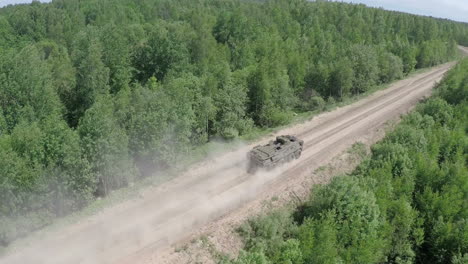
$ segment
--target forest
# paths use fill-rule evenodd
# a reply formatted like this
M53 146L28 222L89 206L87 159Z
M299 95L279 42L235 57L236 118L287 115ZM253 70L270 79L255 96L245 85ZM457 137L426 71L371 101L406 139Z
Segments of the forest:
M437 95L421 105L380 142L372 147L372 156L366 160L350 175L335 177L330 184L313 187L309 200L292 210L279 210L250 220L239 229L246 245L237 260L221 262L233 264L256 264L279 263L285 264L322 263L444 263L460 264L468 263L468 112L468 58L448 73L443 82L436 89Z
M287 124L296 113L322 110L328 104L361 94L376 86L404 77L417 69L433 66L457 58L456 44L468 45L468 24L383 10L359 5L323 1L287 0L252 1L243 0L55 0L51 3L8 6L0 10L0 246L43 226L50 224L52 220L83 208L98 197L104 197L114 190L125 187L158 171L167 170L196 148L214 139L230 140L248 134L255 128L264 128Z

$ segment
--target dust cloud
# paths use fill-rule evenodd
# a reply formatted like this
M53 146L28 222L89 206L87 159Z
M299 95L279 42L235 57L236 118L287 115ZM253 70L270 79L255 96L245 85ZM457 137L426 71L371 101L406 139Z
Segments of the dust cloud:
M190 168L178 177L161 185L142 190L140 197L105 210L94 216L31 242L30 245L13 252L0 260L1 264L45 263L52 264L65 263L69 264L82 263L90 264L99 263L140 263L134 259L145 249L157 252L173 243L189 236L196 229L243 205L271 187L271 183L278 181L287 181L288 177L294 177L298 174L309 173L302 168L316 167L353 144L355 140L393 117L397 117L412 107L421 98L429 93L435 81L439 80L453 64L447 64L395 84L390 88L379 92L357 103L320 116L311 121L283 130L281 134L302 134L306 147L301 158L269 172L261 171L253 175L246 173L246 153L254 146L245 144L230 152L221 155L214 153L212 157ZM259 141L255 145L265 143L276 135L270 135L265 140ZM152 263L158 263L157 257Z
M163 247L169 245L185 234L190 232L194 226L199 226L229 211L255 196L261 185L280 171L275 171L268 173L262 172L252 175L246 173L247 164L246 153L251 147L244 143L239 143L236 150L220 156L219 151L207 152L208 159L190 168L182 176L156 187L150 187L141 191L140 198L126 202L113 208L108 208L96 215L58 231L43 234L25 244L20 243L1 259L2 263L20 264L27 263L84 263L88 264L101 263L114 263L119 257L131 254L139 249L149 246ZM247 179L255 179L246 184Z

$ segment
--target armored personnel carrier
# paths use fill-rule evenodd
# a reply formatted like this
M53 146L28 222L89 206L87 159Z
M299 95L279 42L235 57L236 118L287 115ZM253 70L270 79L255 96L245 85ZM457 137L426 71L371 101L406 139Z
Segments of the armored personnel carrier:
M260 168L268 170L273 168L279 165L300 157L303 147L303 140L298 140L295 136L287 135L278 136L275 141L270 141L267 145L259 146L254 147L248 154L248 173L254 173Z

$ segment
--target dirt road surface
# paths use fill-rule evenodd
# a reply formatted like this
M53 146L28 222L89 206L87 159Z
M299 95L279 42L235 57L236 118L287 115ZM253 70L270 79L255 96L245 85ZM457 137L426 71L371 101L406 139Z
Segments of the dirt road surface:
M468 56L468 47L460 46L458 46L459 50L463 53L464 56Z
M405 113L422 98L430 94L432 88L454 64L449 63L395 83L390 87L353 104L318 116L309 121L281 131L276 134L294 134L305 141L305 147L300 159L268 173L260 172L255 175L245 174L246 164L245 154L253 145L247 145L236 150L200 163L175 179L157 187L149 187L141 193L140 197L108 209L96 215L32 242L28 246L0 258L0 263L10 264L41 263L53 264L62 263L72 264L79 263L158 263L157 252L166 250L171 244L186 238L191 234L208 223L223 216L258 198L260 194L273 189L272 185L288 181L300 175L309 174L316 169L350 146L359 139L372 133L387 121ZM151 252L151 260L143 259L144 252ZM273 135L254 144L262 144L271 139Z

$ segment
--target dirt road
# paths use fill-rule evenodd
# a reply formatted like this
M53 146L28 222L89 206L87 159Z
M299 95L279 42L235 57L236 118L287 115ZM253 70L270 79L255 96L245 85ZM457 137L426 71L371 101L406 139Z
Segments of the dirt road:
M460 46L458 46L459 50L463 53L464 56L468 56L468 47Z
M142 192L141 197L106 210L97 215L33 242L27 247L0 258L0 263L25 263L46 264L65 263L141 263L141 250L157 252L186 237L203 225L255 199L261 193L266 191L276 182L286 181L299 175L309 173L354 143L358 138L371 133L387 121L406 112L422 98L430 93L433 86L454 63L449 63L394 84L386 90L380 91L356 103L316 117L312 120L281 131L277 134L296 134L305 141L305 148L300 159L269 173L260 172L253 176L245 173L245 154L252 146L245 146L237 150L201 163L176 179L154 188L149 188ZM255 143L260 145L273 137ZM150 263L159 263L155 260Z

